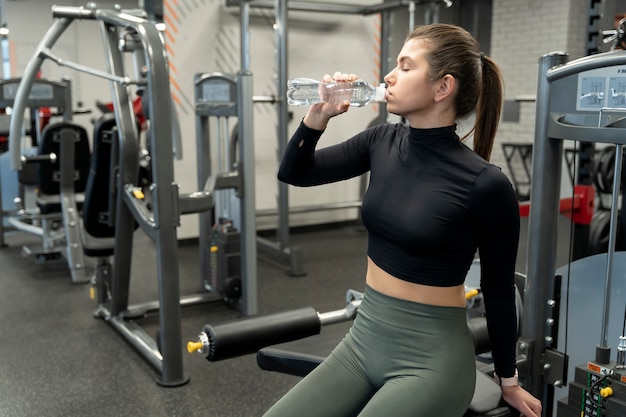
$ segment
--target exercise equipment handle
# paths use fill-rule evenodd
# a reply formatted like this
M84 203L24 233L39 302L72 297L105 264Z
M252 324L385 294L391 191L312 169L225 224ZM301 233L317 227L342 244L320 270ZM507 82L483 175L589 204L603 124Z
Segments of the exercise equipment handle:
M187 347L190 352L197 351L206 356L209 361L213 362L236 357L257 352L261 348L271 345L300 339L321 333L321 324L317 311L312 307L306 307L301 309L245 319L241 319L213 326L205 325L198 342L189 342Z
M22 164L32 163L49 162L55 163L57 159L57 155L54 153L49 153L51 154L46 154L27 156L22 155L21 160Z

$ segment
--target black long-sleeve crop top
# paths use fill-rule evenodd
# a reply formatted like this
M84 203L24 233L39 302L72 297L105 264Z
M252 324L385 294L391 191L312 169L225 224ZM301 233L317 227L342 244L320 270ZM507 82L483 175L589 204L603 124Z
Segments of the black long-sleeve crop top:
M456 126L431 129L416 129L400 124L384 124L370 128L342 143L315 150L322 132L308 128L302 122L286 147L278 175L279 180L298 186L313 186L355 177L370 171L370 182L362 203L362 220L368 231L368 256L385 271L402 280L432 286L456 286L463 282L478 249L481 267L481 289L484 298L488 328L496 372L503 377L513 376L515 369L516 318L514 277L519 235L519 206L510 182L500 169L484 160L460 141L455 132Z

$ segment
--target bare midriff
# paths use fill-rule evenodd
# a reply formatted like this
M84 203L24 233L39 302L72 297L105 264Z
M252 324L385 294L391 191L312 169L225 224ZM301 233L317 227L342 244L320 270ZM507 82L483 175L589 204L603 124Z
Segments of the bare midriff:
M409 282L398 278L384 271L378 266L368 257L368 261L366 277L366 282L369 287L381 293L392 297L424 304L453 307L466 307L465 292L464 284L450 287L443 287L431 286Z

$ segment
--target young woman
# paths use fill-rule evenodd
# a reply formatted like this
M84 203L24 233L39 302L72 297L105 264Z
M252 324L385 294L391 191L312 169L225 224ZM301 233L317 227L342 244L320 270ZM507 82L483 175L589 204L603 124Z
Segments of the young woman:
M495 62L481 53L480 47L468 32L454 25L438 24L417 27L408 37L398 57L396 66L385 78L388 87L386 97L388 112L402 116L408 124L385 124L373 127L338 145L316 149L316 145L331 118L349 110L348 102L313 104L287 146L278 175L281 181L300 186L311 186L351 178L370 171L370 183L362 204L362 220L368 231L366 287L363 300L349 333L331 355L269 410L265 416L374 417L462 417L471 402L475 384L475 356L473 340L467 327L464 279L477 250L481 261L481 283L496 373L500 378L503 398L527 417L541 417L541 403L518 385L515 366L516 324L514 274L519 235L519 207L509 179L489 161L500 114L503 93L502 76ZM456 134L456 120L475 113L474 150L469 149ZM354 81L357 76L339 73L324 76L324 81Z

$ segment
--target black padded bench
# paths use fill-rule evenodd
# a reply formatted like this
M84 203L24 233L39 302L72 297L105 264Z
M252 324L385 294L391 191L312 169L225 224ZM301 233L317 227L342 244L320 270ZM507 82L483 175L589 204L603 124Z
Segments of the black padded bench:
M346 334L344 332L325 333L290 342L270 346L257 351L257 362L261 369L303 377L309 373L325 359ZM500 387L489 377L477 369L476 374L476 387L471 406L463 417L512 417L519 416L502 401Z
M76 124L68 122L60 122L46 126L42 132L42 137L38 149L38 154L43 155L55 154L58 158L53 161L43 161L38 164L38 178L37 185L38 189L37 204L42 214L60 213L62 209L61 200L61 188L66 184L62 184L62 170L68 168L64 165L62 148L64 147L62 140L63 131L69 131L73 137L72 153L71 160L66 163L72 167L70 177L65 180L72 184L70 188L73 193L78 210L80 210L84 200L84 193L90 168L90 159L91 155L88 136L84 128Z

